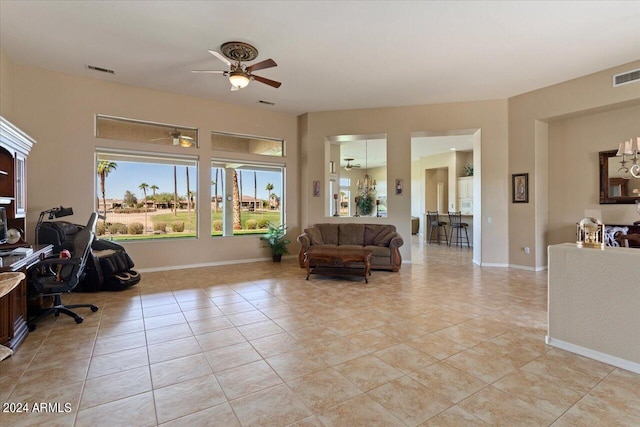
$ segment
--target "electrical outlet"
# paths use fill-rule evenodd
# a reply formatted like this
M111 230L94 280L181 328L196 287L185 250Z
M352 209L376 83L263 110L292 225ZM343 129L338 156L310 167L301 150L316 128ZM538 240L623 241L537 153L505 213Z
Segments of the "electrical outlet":
M491 217L487 217L487 223L490 224L492 223L492 219Z
M530 254L530 248L528 247L524 247L523 249L525 253L526 254Z

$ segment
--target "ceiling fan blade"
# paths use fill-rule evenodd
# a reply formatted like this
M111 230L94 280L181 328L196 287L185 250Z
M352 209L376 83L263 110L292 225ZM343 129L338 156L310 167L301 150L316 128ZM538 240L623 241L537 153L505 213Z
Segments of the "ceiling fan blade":
M283 83L272 80L261 77L260 76L252 75L253 78L257 81L266 84L275 88L279 88L282 84Z
M223 74L227 71L217 70L191 70L192 73L210 73L219 74Z
M245 69L249 72L269 68L278 66L277 65L277 63L272 59L268 59L255 64L254 64L250 66Z
M231 63L225 56L218 52L213 50L208 50L209 53L213 55L221 61L228 65L229 66L231 66Z

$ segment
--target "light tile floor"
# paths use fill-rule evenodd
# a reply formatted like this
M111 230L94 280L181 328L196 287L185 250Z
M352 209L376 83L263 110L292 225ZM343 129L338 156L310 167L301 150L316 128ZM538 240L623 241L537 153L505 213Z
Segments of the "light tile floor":
M92 301L101 307L97 313L87 312L81 326L64 316L43 321L12 357L0 363L0 398L6 411L28 403L31 413L0 412L0 425L93 426L460 426L469 425L640 426L640 376L605 364L546 346L546 274L502 268L480 268L472 264L470 250L424 244L414 235L413 263L403 265L399 273L374 271L367 286L359 279L312 276L310 282L292 258L278 265L270 262L143 274L141 284L121 293L71 294L65 301Z

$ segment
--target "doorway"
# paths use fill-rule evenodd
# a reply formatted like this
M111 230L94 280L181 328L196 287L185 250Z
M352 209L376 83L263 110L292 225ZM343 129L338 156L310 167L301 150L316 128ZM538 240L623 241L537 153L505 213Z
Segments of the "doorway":
M411 171L412 181L411 216L420 218L420 238L424 239L427 234L427 223L425 215L426 211L437 211L446 218L448 211L464 211L465 219L470 225L469 231L472 248L472 259L474 263L481 265L482 232L481 207L481 129L413 132L411 140Z

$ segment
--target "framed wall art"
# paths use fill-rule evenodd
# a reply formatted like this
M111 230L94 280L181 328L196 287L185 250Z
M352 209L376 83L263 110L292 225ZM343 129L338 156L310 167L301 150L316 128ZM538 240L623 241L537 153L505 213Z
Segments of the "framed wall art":
M395 182L395 194L398 195L402 195L403 193L403 179L396 179Z
M528 203L529 201L528 175L528 173L522 173L520 174L512 174L512 203Z

